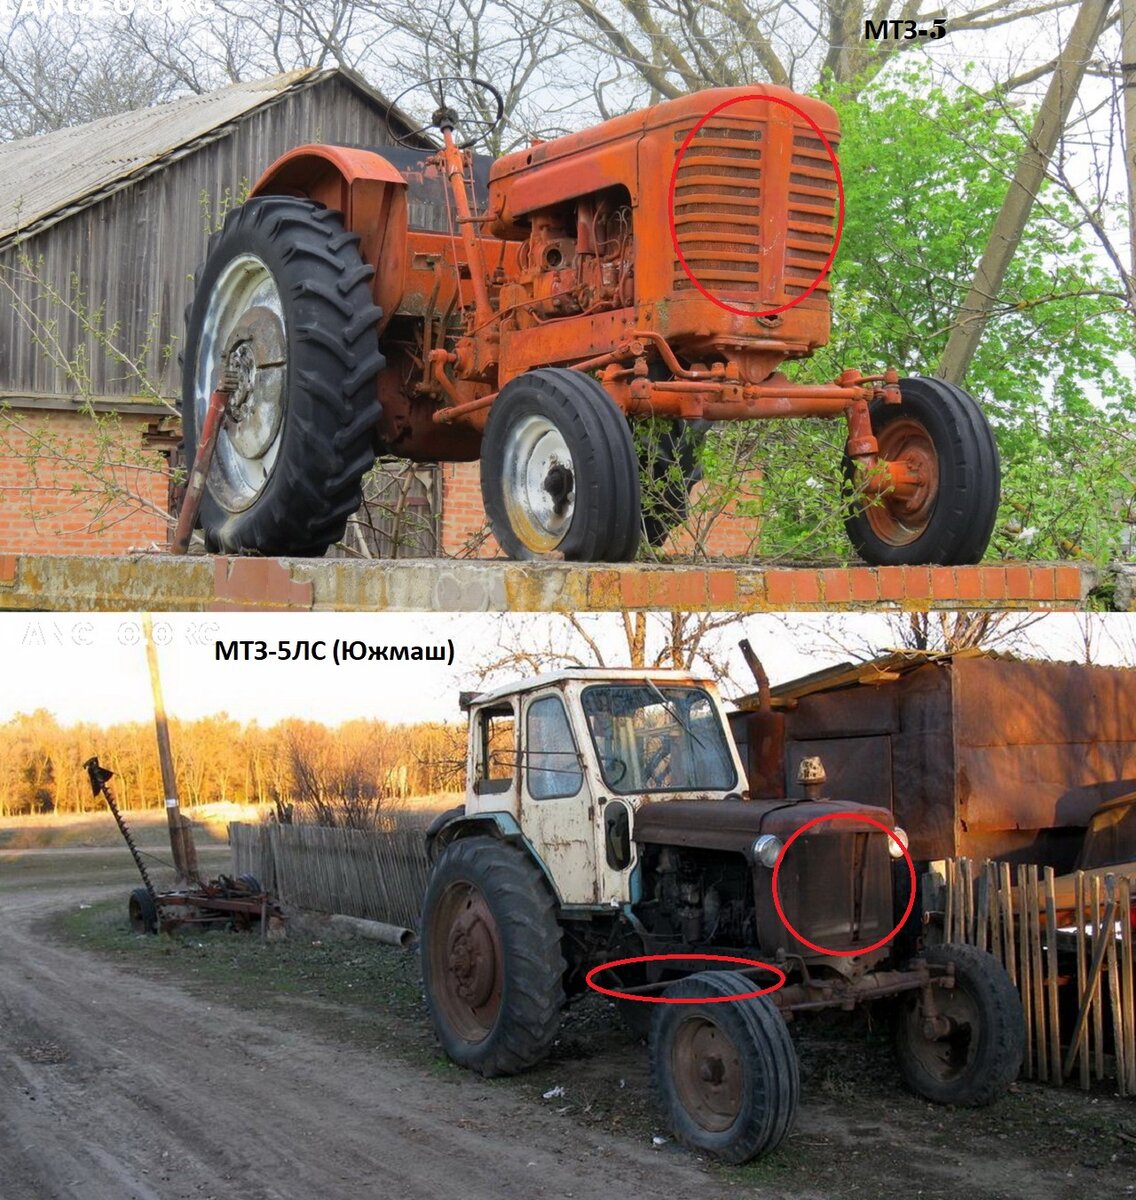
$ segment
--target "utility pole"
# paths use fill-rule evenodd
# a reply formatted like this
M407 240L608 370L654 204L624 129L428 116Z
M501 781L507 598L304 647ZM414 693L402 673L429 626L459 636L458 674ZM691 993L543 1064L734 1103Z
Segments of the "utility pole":
M961 307L936 374L949 382L961 383L969 367L1017 247L1061 133L1066 124L1090 58L1104 28L1113 0L1083 0L1066 44L1058 58L1051 82L974 276L968 296ZM1129 153L1128 160L1130 182L1134 167ZM1134 7L1132 0L1122 0L1127 7Z
M143 613L142 620L154 704L156 733L171 847L178 886L200 883L195 849L191 835L187 836L186 821L180 810L168 725L161 685L151 613Z

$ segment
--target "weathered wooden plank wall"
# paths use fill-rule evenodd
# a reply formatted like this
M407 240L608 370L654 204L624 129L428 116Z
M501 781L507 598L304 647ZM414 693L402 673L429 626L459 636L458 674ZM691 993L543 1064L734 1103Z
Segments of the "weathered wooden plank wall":
M211 225L217 225L227 195L235 201L281 153L305 142L387 145L391 140L382 115L345 81L332 75L233 122L216 138L169 162L154 173L0 254L0 390L39 395L69 395L79 390L62 364L39 343L57 341L67 359L81 358L89 376L86 391L99 396L137 396L139 388L128 369L106 352L98 334L84 331L83 314L99 313L98 327L113 332L114 344L132 358L141 360L146 376L168 398L181 391L176 351L183 338L183 313L192 296L192 275L204 258ZM52 303L51 293L64 297L77 311ZM23 264L30 262L32 279Z

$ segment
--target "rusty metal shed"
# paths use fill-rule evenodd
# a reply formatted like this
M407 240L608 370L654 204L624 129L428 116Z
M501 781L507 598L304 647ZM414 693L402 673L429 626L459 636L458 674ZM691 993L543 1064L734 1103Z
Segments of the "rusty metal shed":
M1092 812L1103 801L1136 789L1136 670L1054 662L1029 661L991 652L967 651L947 655L901 652L860 664L845 664L772 688L772 714L759 714L757 695L743 697L731 721L753 783L766 792L794 778L803 757L820 755L828 776L827 794L836 799L857 800L889 807L910 837L912 854L919 860L959 855L1044 863L1069 870Z

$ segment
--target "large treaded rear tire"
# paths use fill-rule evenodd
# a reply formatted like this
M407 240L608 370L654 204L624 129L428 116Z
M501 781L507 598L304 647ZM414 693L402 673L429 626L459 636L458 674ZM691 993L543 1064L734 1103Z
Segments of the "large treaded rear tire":
M268 451L242 455L231 438L237 426L226 418L199 514L208 549L228 553L320 555L342 537L347 521L361 503L360 480L373 464L379 415L377 377L385 362L379 351L376 322L382 314L371 298L372 267L361 261L358 235L345 231L340 213L307 200L276 195L252 199L229 215L221 232L211 237L207 259L197 275L195 297L187 312L187 334L183 360L183 419L187 467L192 464L209 395L217 382L226 326L234 322L210 306L215 291L240 286L240 263L263 274L280 310L286 351L281 418ZM239 315L239 294L229 307Z
M879 441L881 458L913 459L938 478L917 510L907 510L893 494L870 501L856 494L857 470L855 463L845 457L846 490L850 499L844 527L857 553L871 565L964 565L978 562L985 552L995 524L1000 494L1000 461L993 433L980 407L970 395L954 385L938 379L918 377L900 380L901 403L895 406L878 399L869 406L873 431Z
M949 1037L935 1041L923 1036L920 992L907 993L896 1014L896 1051L902 1077L911 1091L935 1103L974 1107L989 1105L1005 1093L1020 1071L1025 1045L1024 1019L1019 994L1003 967L988 953L963 943L928 947L923 956L929 964L955 964L955 987L934 989L937 1012L954 1020L957 1027Z
M547 1053L558 1031L565 998L563 983L565 968L555 900L539 869L523 849L490 837L469 837L450 843L440 854L428 881L421 918L421 963L428 1010L443 1049L453 1061L487 1076L515 1074L537 1064Z
M621 562L634 559L640 539L640 491L639 466L627 420L603 387L592 377L565 368L541 368L513 378L501 390L491 407L481 448L481 484L484 507L498 542L510 558L524 560L557 555L568 561Z
M767 996L699 1004L659 1004L652 1024L649 1049L652 1086L656 1099L677 1139L690 1148L710 1154L737 1165L777 1148L792 1126L798 1104L800 1089L797 1055L783 1017ZM664 994L668 999L740 995L754 990L753 981L735 971L697 973L673 985Z

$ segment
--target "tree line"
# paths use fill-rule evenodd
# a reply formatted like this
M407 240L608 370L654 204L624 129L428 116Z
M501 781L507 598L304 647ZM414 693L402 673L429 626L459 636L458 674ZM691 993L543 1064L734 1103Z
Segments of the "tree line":
M397 725L375 720L353 720L335 727L291 718L267 727L220 714L192 721L170 720L170 730L179 800L189 806L220 802L274 806L279 819L311 819L334 824L364 824L383 808L397 807L411 798L463 787L465 727L438 723ZM121 807L128 809L162 808L164 796L154 728L149 722L122 723L104 727L93 723L61 724L50 712L40 710L0 723L0 817L52 813L78 813L100 809L104 801L93 797L82 763L94 754L116 775L111 786Z

